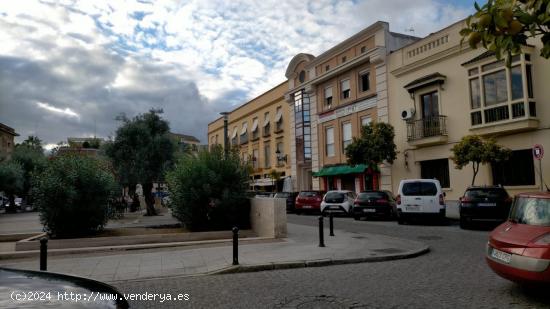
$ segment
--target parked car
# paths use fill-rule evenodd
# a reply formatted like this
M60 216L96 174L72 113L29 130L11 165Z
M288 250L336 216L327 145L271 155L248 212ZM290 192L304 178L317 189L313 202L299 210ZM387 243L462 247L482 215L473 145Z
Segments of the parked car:
M296 198L295 203L295 211L298 215L303 212L316 212L320 211L321 204L324 193L324 191L301 191Z
M380 217L393 218L395 215L396 207L396 203L392 193L389 191L365 191L358 194L354 202L353 209L353 215L355 220L358 220L362 217L368 218L377 216Z
M547 192L523 193L516 195L508 219L490 233L486 254L486 260L491 269L503 278L522 283L536 282L550 284L550 191Z
M291 212L295 211L295 203L298 192L277 192L274 197L277 198L285 198L286 200L286 208L287 212Z
M260 192L256 192L255 197L265 198L266 197L273 197L274 195L274 193L272 192L262 192L258 191Z
M445 218L446 218L444 193L443 192L439 181L435 179L411 179L407 180L401 180L396 198L397 210L397 219L399 224L403 224L413 218L424 217L432 217L444 222Z
M461 228L466 228L474 221L488 221L499 222L501 223L507 219L510 209L512 203L512 199L504 188L500 186L490 186L476 187L469 187L465 192L463 196L459 199L460 225Z
M329 191L325 194L323 199L321 203L321 207L320 209L322 214L333 213L342 213L347 214L351 216L353 213L353 204L356 197L356 193L351 191L345 190L332 190L334 191Z

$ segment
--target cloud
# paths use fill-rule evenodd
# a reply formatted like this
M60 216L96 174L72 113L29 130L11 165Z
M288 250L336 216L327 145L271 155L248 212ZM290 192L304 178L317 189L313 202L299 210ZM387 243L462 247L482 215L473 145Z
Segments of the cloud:
M40 102L35 102L38 107L53 113L60 114L65 116L74 117L80 119L80 115L76 113L69 108L61 109L62 108L57 108L53 106L46 103Z
M388 21L392 31L401 32L412 27L416 36L424 36L466 16L472 9L441 0L367 0L361 1L341 0L283 1L279 0L189 1L100 0L90 1L62 0L20 0L16 2L0 1L0 54L0 121L14 127L23 139L30 134L37 134L47 143L54 144L70 136L113 135L118 124L113 118L121 112L131 117L152 108L163 108L173 131L194 135L205 142L207 123L218 117L218 112L232 109L283 81L285 68L296 53L305 52L317 55L378 20Z

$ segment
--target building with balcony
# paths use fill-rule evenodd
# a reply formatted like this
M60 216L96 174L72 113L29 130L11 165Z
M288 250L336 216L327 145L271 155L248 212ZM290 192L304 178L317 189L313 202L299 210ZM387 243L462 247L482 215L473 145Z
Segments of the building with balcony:
M228 127L228 147L237 148L240 153L242 160L247 162L252 166L251 183L251 189L271 191L275 190L282 191L284 180L291 177L289 156L290 150L290 111L289 106L284 100L284 94L287 89L287 83L285 82L227 113ZM224 145L224 118L223 116L208 124L208 135L209 147L216 145ZM279 173L280 179L276 180L272 178L272 170ZM295 191L295 188L287 188L287 190Z
M14 138L20 135L15 132L14 129L4 124L0 123L0 162L4 159L9 159L13 153L15 145Z
M348 165L344 148L351 143L353 138L360 136L362 126L372 121L388 122L387 57L390 52L417 40L418 38L390 32L388 22L377 22L316 57L309 54L298 54L292 59L287 68L288 88L284 96L291 110L290 127L292 133L290 139L290 150L291 172L295 187L299 190L316 189L326 190L335 189L344 189L358 191L374 188L391 188L391 169L387 166Z
M451 25L420 40L393 52L389 57L388 91L389 95L389 122L395 127L398 156L392 167L392 189L395 193L401 179L412 178L434 178L439 179L449 199L458 199L471 182L473 172L470 165L460 170L455 169L450 150L463 136L472 134L495 137L498 143L513 150L512 156L508 161L482 166L476 180L476 184L501 184L512 194L523 191L537 190L540 186L538 161L533 159L532 148L536 143L550 148L550 106L547 101L550 96L550 87L545 86L550 77L550 61L539 57L541 45L540 40L529 41L529 46L524 48L525 54L514 56L508 68L503 61L497 60L494 54L483 49L472 50L467 43L461 44L460 30L465 27L465 20ZM550 183L550 160L543 160L543 177Z

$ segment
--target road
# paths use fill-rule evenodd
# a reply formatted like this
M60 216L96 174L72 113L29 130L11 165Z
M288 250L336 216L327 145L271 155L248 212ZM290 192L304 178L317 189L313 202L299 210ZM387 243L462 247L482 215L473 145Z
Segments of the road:
M175 301L162 303L158 301L130 301L132 307L139 308L337 308L548 308L550 304L550 293L546 290L521 287L498 277L487 266L483 258L488 231L478 230L461 230L455 225L442 226L410 225L401 226L389 221L357 221L347 218L336 218L334 228L354 232L366 232L422 241L430 245L431 253L412 259L371 263L248 273L114 283L124 293L180 293L189 295L189 301ZM289 222L308 225L316 225L316 217L289 215Z

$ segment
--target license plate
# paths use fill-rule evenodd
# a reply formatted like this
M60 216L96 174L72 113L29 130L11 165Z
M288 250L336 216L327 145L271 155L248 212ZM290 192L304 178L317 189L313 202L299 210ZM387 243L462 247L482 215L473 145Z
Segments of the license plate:
M419 211L419 207L417 206L406 206L405 209L407 211Z
M498 260L502 261L506 263L509 263L512 255L508 253L498 250L493 248L491 254L492 257Z
M376 210L374 209L363 209L363 212L368 213L376 212Z
M496 206L496 203L478 203L478 206Z
M305 205L301 208L309 209L313 208L313 207L309 205Z

